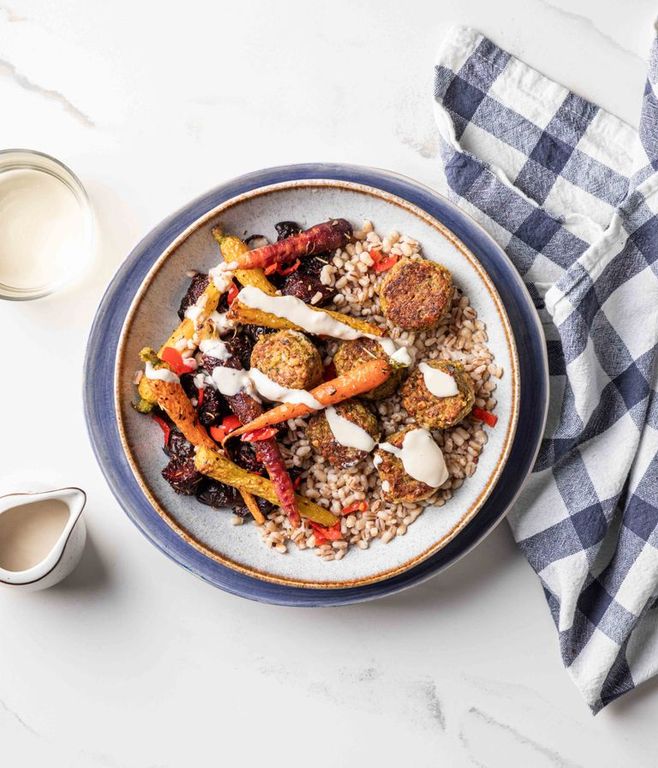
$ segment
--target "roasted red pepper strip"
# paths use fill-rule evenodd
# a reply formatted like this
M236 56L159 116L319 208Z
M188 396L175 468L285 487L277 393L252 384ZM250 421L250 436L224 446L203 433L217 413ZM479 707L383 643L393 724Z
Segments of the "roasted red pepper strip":
M268 266L264 269L264 273L267 277L277 272L278 268L278 264L275 262Z
M205 388L204 387L200 387L197 391L197 407L201 407L203 403L204 398Z
M237 296L239 292L239 289L235 283L232 281L227 294L227 302L230 307L234 300Z
M327 541L336 541L342 539L341 527L340 520L336 524L330 527L325 527L313 522L309 523L315 535L316 543L318 543L318 535L322 541L323 538L325 540L320 543L324 543Z
M239 418L235 415L227 415L222 421L222 426L226 431L227 433L232 431L236 429L241 426L241 422Z
M259 442L270 439L276 435L278 431L276 427L267 427L255 430L251 432L242 435L241 440L245 442L252 443Z
M474 407L471 413L474 418L479 420L485 423L491 427L495 427L495 426L499 418L493 413L484 409L478 407Z
M300 476L296 477L294 481L293 482L293 488L296 490L300 487L302 480L301 474Z
M173 373L179 376L186 373L190 373L195 369L191 366L187 366L184 359L179 351L172 347L164 347L160 356L163 361L168 364Z
M368 504L364 501L357 501L341 509L341 516L346 516L355 512L360 511L366 511Z
M164 435L164 442L165 448L168 444L172 428L170 424L163 418L156 414L152 415L153 420L157 423L162 430Z
M398 259L398 255L393 255L387 258L376 262L374 266L375 273L380 273L388 270L397 263Z
M226 429L222 426L211 426L209 429L210 436L218 443L222 444L226 437Z

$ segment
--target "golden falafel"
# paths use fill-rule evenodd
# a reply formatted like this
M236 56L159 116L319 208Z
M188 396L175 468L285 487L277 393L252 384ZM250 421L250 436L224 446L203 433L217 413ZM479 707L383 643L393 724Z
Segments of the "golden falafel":
M334 467L343 469L356 465L368 455L367 451L341 444L334 435L327 418L326 412L322 411L313 416L308 422L307 435L314 450L322 456ZM366 406L356 400L347 400L335 406L336 413L340 416L356 425L367 432L376 443L380 439L381 433L377 418Z
M438 325L448 309L453 295L453 283L450 271L442 265L423 259L412 259L404 258L397 262L386 274L379 288L380 303L383 312L387 319L400 328L410 330L428 330Z
M424 428L444 429L453 426L465 418L472 409L475 399L473 380L460 362L444 360L431 360L425 362L429 367L439 370L453 378L458 390L457 394L444 397L438 397L431 393L427 387L423 373L418 366L411 373L401 389L402 405L410 415Z
M276 333L261 336L252 350L250 361L251 367L255 367L272 380L282 386L292 389L311 389L322 381L323 368L321 357L316 347L303 333L293 330L283 330Z

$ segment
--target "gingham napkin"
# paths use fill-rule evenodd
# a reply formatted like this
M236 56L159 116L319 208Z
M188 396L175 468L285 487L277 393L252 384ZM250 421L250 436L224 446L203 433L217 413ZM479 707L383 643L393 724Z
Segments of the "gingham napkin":
M533 474L509 518L516 540L540 578L557 628L563 662L594 712L658 672L658 370L658 44L653 47L639 131L535 71L470 28L451 31L435 67L435 99L446 177L454 200L484 226L507 253L523 277L544 322L551 377L551 401L548 426Z

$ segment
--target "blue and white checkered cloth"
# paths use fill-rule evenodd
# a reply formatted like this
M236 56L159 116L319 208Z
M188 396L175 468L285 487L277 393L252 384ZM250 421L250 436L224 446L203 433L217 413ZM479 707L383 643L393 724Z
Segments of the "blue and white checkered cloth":
M455 201L485 227L507 253L523 277L544 322L551 377L551 400L548 426L533 474L509 518L516 540L540 577L558 632L563 661L590 707L596 712L658 671L658 285L658 44L653 47L639 131L535 71L470 28L451 31L435 68L435 109L447 182Z

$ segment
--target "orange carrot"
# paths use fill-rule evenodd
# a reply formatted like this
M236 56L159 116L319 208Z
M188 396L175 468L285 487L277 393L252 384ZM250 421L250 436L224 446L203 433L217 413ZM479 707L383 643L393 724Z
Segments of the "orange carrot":
M376 388L390 377L392 370L391 366L386 359L376 358L356 367L344 374L321 384L309 392L323 407L335 404ZM259 416L230 434L231 438L249 432L313 413L315 409L303 403L282 403Z
M297 258L334 250L346 244L352 235L352 226L344 219L334 219L314 226L300 233L271 244L234 256L239 269L267 268L271 265L276 265L294 262Z

